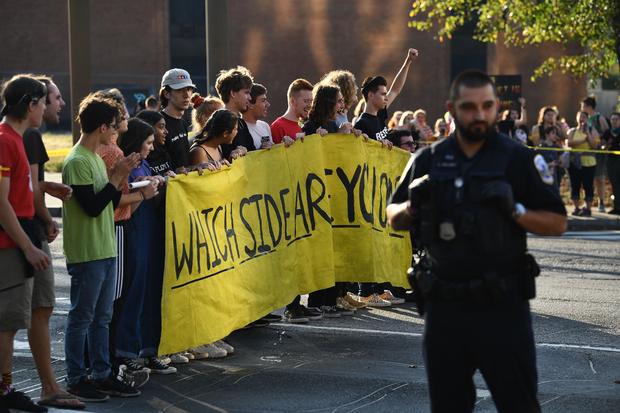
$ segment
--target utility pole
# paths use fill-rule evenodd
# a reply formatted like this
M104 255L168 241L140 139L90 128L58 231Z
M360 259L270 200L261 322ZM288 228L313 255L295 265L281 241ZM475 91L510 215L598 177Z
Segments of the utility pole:
M80 136L80 129L79 124L75 120L77 116L80 100L90 92L91 86L90 43L90 0L68 0L69 37L70 71L71 109L73 142L76 143Z

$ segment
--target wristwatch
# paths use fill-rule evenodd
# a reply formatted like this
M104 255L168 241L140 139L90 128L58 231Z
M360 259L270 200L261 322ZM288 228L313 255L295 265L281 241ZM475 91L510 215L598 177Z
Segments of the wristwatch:
M526 213L526 209L524 205L520 203L515 203L515 204L512 216L515 221L519 219L522 215Z

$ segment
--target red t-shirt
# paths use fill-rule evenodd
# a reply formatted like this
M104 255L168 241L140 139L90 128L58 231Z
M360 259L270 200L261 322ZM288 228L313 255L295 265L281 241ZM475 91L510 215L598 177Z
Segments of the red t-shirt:
M1 179L10 179L10 188L8 198L9 202L18 218L33 218L35 214L32 184L31 179L29 162L26 154L22 137L10 126L6 123L0 123L0 167ZM18 247L13 241L4 231L0 230L0 249L13 248Z
M272 138L275 145L281 143L284 136L288 136L295 140L296 138L296 134L302 132L302 130L297 121L292 121L283 117L279 117L271 124L271 128Z

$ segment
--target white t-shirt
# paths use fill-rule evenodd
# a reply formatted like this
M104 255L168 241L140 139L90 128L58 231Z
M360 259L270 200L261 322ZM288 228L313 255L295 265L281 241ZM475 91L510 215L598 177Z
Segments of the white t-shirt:
M268 137L270 142L273 144L272 136L271 131L269 124L261 120L257 120L256 124L246 121L248 128L253 139L254 144L257 149L261 148L262 142L262 137Z

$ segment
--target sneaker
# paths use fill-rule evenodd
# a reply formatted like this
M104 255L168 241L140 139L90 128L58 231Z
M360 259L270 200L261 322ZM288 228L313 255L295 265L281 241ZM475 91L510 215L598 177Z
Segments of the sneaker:
M580 216L587 217L591 217L592 214L591 209L587 209L585 208L581 210Z
M228 355L227 351L211 343L212 344L208 344L198 347L197 349L201 352L206 354L208 358L212 359L225 357Z
M133 373L139 371L145 371L146 373L150 373L149 369L143 365L139 363L137 359L125 358L119 358L117 361L119 365L123 365L126 367L126 371L129 373Z
M341 312L341 314L346 315L352 315L356 312L357 308L348 303L343 297L338 297L336 306ZM341 311L345 311L348 313L346 314Z
M604 203L599 201L598 210L600 212L604 213L606 211Z
M190 354L191 353L195 360L201 360L209 358L209 354L203 349L203 345L189 350Z
M147 373L145 370L132 371L132 372L128 371L126 365L120 365L119 370L123 369L125 375L128 375L133 387L137 389L142 387L149 381L150 377L150 368Z
M384 293L378 296L382 299L388 301L393 305L402 304L405 302L405 299L394 296L392 292L389 290L384 290Z
M176 353L169 356L171 360L171 364L185 364L189 363L189 358L187 357L182 353Z
M36 412L43 413L49 411L46 407L35 404L24 392L16 391L13 387L9 392L2 396L0 396L0 407L3 407L7 409L14 409L31 412Z
M341 317L341 313L336 309L336 306L321 306L321 311L323 312L323 316L326 318L337 318Z
M228 355L234 354L235 350L235 348L231 345L223 340L219 340L214 343L213 344L218 347L221 348L226 351Z
M313 320L314 321L319 320L323 317L323 313L319 310L315 308L307 307L300 305L301 315L309 320Z
M162 356L158 357L158 359L161 363L167 365L171 363L171 358L167 356Z
M180 354L184 356L189 360L194 360L195 358L194 354L190 351L185 351L181 353Z
M164 375L173 374L177 372L177 368L163 363L156 357L151 357L147 359L146 366L148 366L152 374L160 374Z
M361 297L357 295L350 292L343 297L343 301L344 300L353 307L357 309L362 309L367 307L366 303L359 301Z
M284 314L284 321L290 323L308 323L309 319L305 316L301 308L301 306L295 308L289 309L286 310Z
M614 208L606 213L614 215L620 215L620 209Z
M260 319L270 323L273 323L282 321L282 316L280 316L276 314L270 313Z
M374 307L376 308L387 307L391 306L391 302L383 299L377 294L375 293L369 296L365 297L360 297L361 301L365 303L368 307Z
M579 208L574 208L573 213L572 211L571 215L576 216L580 216L581 214L581 209Z
M104 402L109 400L110 396L99 391L93 382L82 380L77 383L78 384L67 386L67 392L76 397L81 401L86 402Z
M95 382L98 391L113 397L118 397L122 398L135 397L139 396L141 392L135 388L135 383L133 379L130 375L125 373L125 370L119 369L117 376L112 376L104 380Z

